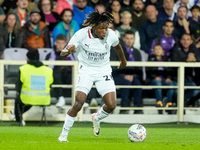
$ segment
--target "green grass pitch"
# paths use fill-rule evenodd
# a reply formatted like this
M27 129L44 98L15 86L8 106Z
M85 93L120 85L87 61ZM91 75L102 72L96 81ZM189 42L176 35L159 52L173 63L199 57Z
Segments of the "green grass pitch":
M47 127L41 126L37 123L28 122L26 127L20 127L14 122L2 122L0 125L0 150L58 150L56 149L76 150L133 150L131 149L138 150L189 150L200 150L200 133L199 124L179 124L175 123L167 124L143 124L147 130L147 137L145 141L140 143L134 143L129 141L127 137L127 130L132 125L128 124L113 124L101 123L101 132L99 137L94 137L92 133L92 123L90 122L78 123L80 122L75 122L74 127L71 128L68 139L70 141L66 143L60 143L57 139L62 129L63 123L60 122L54 123L49 122L49 126Z

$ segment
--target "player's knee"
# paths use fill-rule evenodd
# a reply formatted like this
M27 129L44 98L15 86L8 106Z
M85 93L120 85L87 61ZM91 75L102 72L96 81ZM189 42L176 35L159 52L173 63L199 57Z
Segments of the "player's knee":
M83 105L83 103L79 101L76 101L73 107L78 113L81 109Z
M108 104L107 106L110 111L113 111L116 107L116 103L110 103L112 104Z

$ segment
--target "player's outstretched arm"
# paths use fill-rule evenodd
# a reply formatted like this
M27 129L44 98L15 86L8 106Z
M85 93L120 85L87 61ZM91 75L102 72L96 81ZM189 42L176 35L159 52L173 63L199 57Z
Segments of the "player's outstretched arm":
M125 68L127 64L127 61L124 55L124 53L120 44L118 44L115 48L115 50L120 60L120 66L119 64L118 69L121 68Z
M73 45L68 45L61 51L60 56L65 57L66 57L75 51L75 45L71 44Z

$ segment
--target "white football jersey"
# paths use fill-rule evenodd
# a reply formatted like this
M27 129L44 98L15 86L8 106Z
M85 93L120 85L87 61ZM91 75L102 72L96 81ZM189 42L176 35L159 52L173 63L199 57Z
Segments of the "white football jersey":
M90 68L91 67L97 69L105 69L107 70L111 68L110 65L109 60L110 62L110 50L111 46L115 47L116 46L119 44L119 40L117 36L114 31L108 28L106 35L104 39L95 38L92 36L91 29L93 28L89 27L85 27L76 32L70 40L68 44L69 45L74 44L76 48L76 51L78 59L80 63L81 64Z

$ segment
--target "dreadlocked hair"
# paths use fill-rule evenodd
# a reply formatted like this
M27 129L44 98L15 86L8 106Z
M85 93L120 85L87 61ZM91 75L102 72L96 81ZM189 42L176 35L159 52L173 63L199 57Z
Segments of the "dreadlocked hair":
M89 26L94 27L103 22L105 22L112 23L113 21L113 16L112 14L108 12L104 12L100 14L98 11L98 10L88 15L87 20L84 21L83 26Z

